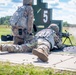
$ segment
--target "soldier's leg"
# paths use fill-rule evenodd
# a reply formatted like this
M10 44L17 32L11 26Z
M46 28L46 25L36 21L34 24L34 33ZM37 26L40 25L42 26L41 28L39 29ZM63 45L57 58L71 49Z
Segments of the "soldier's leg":
M24 43L23 35L23 31L21 35L19 33L19 29L22 29L17 26L12 26L13 39L14 43L15 44L16 44L20 45Z
M38 58L45 62L48 61L48 54L50 50L51 46L49 42L47 40L43 39L38 39L38 45L36 49L33 49L32 53L37 56L38 56Z
M24 44L20 45L8 44L1 44L0 47L0 51L5 51L12 52L19 53L22 52L20 53L24 52L28 52L32 51L32 50L35 46L36 45L36 41L32 40L31 42Z
M27 33L26 35L24 32L23 36L24 34L24 41L29 42L27 41L31 41L34 37L34 35L32 33L30 34Z
M5 51L17 53L20 53L29 51L31 48L30 48L26 45L25 44L21 45L14 45L10 44L12 45L8 44L1 44L0 47L0 51Z
M24 40L20 38L16 37L18 36L13 36L13 38L14 44L19 45L24 44Z

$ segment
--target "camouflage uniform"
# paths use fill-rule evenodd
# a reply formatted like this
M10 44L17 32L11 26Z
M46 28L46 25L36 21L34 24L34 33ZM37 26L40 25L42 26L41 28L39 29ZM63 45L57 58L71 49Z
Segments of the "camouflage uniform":
M14 43L15 44L23 44L25 40L26 42L29 41L32 37L32 35L31 35L33 28L33 20L34 18L33 9L31 5L33 1L31 0L23 0L23 6L19 7L17 10L10 19L10 25L12 26L12 30L14 38L13 37Z
M39 57L37 58L39 58L43 61L45 62L48 61L48 55L50 51L51 50L55 47L53 46L56 46L60 48L62 47L62 43L58 36L57 36L55 31L53 31L55 30L51 28L52 26L52 25L51 23L51 27L47 28L42 30L38 32L35 36L30 42L20 45L1 45L0 49L1 47L1 51L5 51L14 52L23 52L32 51L33 54L37 56Z
M50 47L52 49L54 45L54 41L53 37L54 39L53 34L53 30L49 29L43 29L42 31L38 32L32 40L26 43L26 41L24 44L20 45L16 45L12 44L13 45L7 44L9 45L3 44L2 45L2 51L16 52L25 52L31 50L29 49L33 50L32 49L37 47L38 48L44 48L42 47L46 46L45 49L46 47L48 54L49 52ZM50 43L48 43L49 40ZM51 38L51 39L50 40L50 38ZM51 44L51 42L52 42L52 43ZM46 44L46 45L45 46L45 44Z
M17 53L29 52L33 51L31 50L36 47L37 43L35 39L32 39L30 42L22 44L23 45L19 45L9 44L2 44L0 45L0 49L1 51L5 51Z
M55 46L59 47L57 48L62 48L63 44L62 46L62 41L59 35L59 28L57 24L52 24L47 27L50 28L54 30L55 32L54 36Z
M62 48L63 47L61 39L60 39L58 34L59 32L59 27L55 24L51 24L48 28L43 30L39 32L35 35L38 39L37 40L37 48L33 49L32 53L37 56L38 56L38 58L45 62L48 61L48 55L50 51L51 50L55 47L53 46L57 46L58 48Z

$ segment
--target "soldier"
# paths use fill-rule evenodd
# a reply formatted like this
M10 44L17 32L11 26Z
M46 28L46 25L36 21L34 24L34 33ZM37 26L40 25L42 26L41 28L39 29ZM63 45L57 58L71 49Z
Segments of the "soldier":
M63 47L62 43L61 38L60 39L58 33L59 35L59 28L57 24L50 24L52 25L48 26L49 27L38 32L35 36L37 39L37 47L32 50L32 53L37 56L38 56L38 58L45 62L48 61L48 55L50 52L54 47L55 46L59 47L57 48L62 48Z
M0 45L0 50L2 51L15 52L23 52L32 51L33 54L37 56L38 56L38 58L45 62L48 61L48 55L50 51L51 50L55 47L53 46L58 46L56 47L61 48L63 46L61 40L60 40L58 35L57 34L59 33L59 29L57 25L55 24L51 24L49 27L38 32L35 36L30 42L20 45Z
M33 26L33 21L34 17L33 10L32 6L33 0L23 0L23 6L19 7L17 10L10 19L10 24L12 27L13 36L14 44L19 44L19 45L24 43L25 40L26 42L30 40L31 40L32 36L33 38L32 34Z

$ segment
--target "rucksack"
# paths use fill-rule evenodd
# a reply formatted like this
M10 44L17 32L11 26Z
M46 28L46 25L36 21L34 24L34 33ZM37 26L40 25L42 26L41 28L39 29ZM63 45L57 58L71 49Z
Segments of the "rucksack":
M24 14L26 7L27 6L23 6L19 7L10 19L10 24L11 26L15 26L19 21L23 16L24 18Z

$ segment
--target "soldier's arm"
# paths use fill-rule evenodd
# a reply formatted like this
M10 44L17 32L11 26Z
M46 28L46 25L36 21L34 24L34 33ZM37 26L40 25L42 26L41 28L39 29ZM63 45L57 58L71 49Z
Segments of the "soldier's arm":
M55 33L54 36L55 45L59 48L62 48L63 46L61 39L59 37L59 35L58 37Z
M28 30L27 28L28 33L32 33L33 27L33 20L34 18L33 9L30 5L28 8Z

